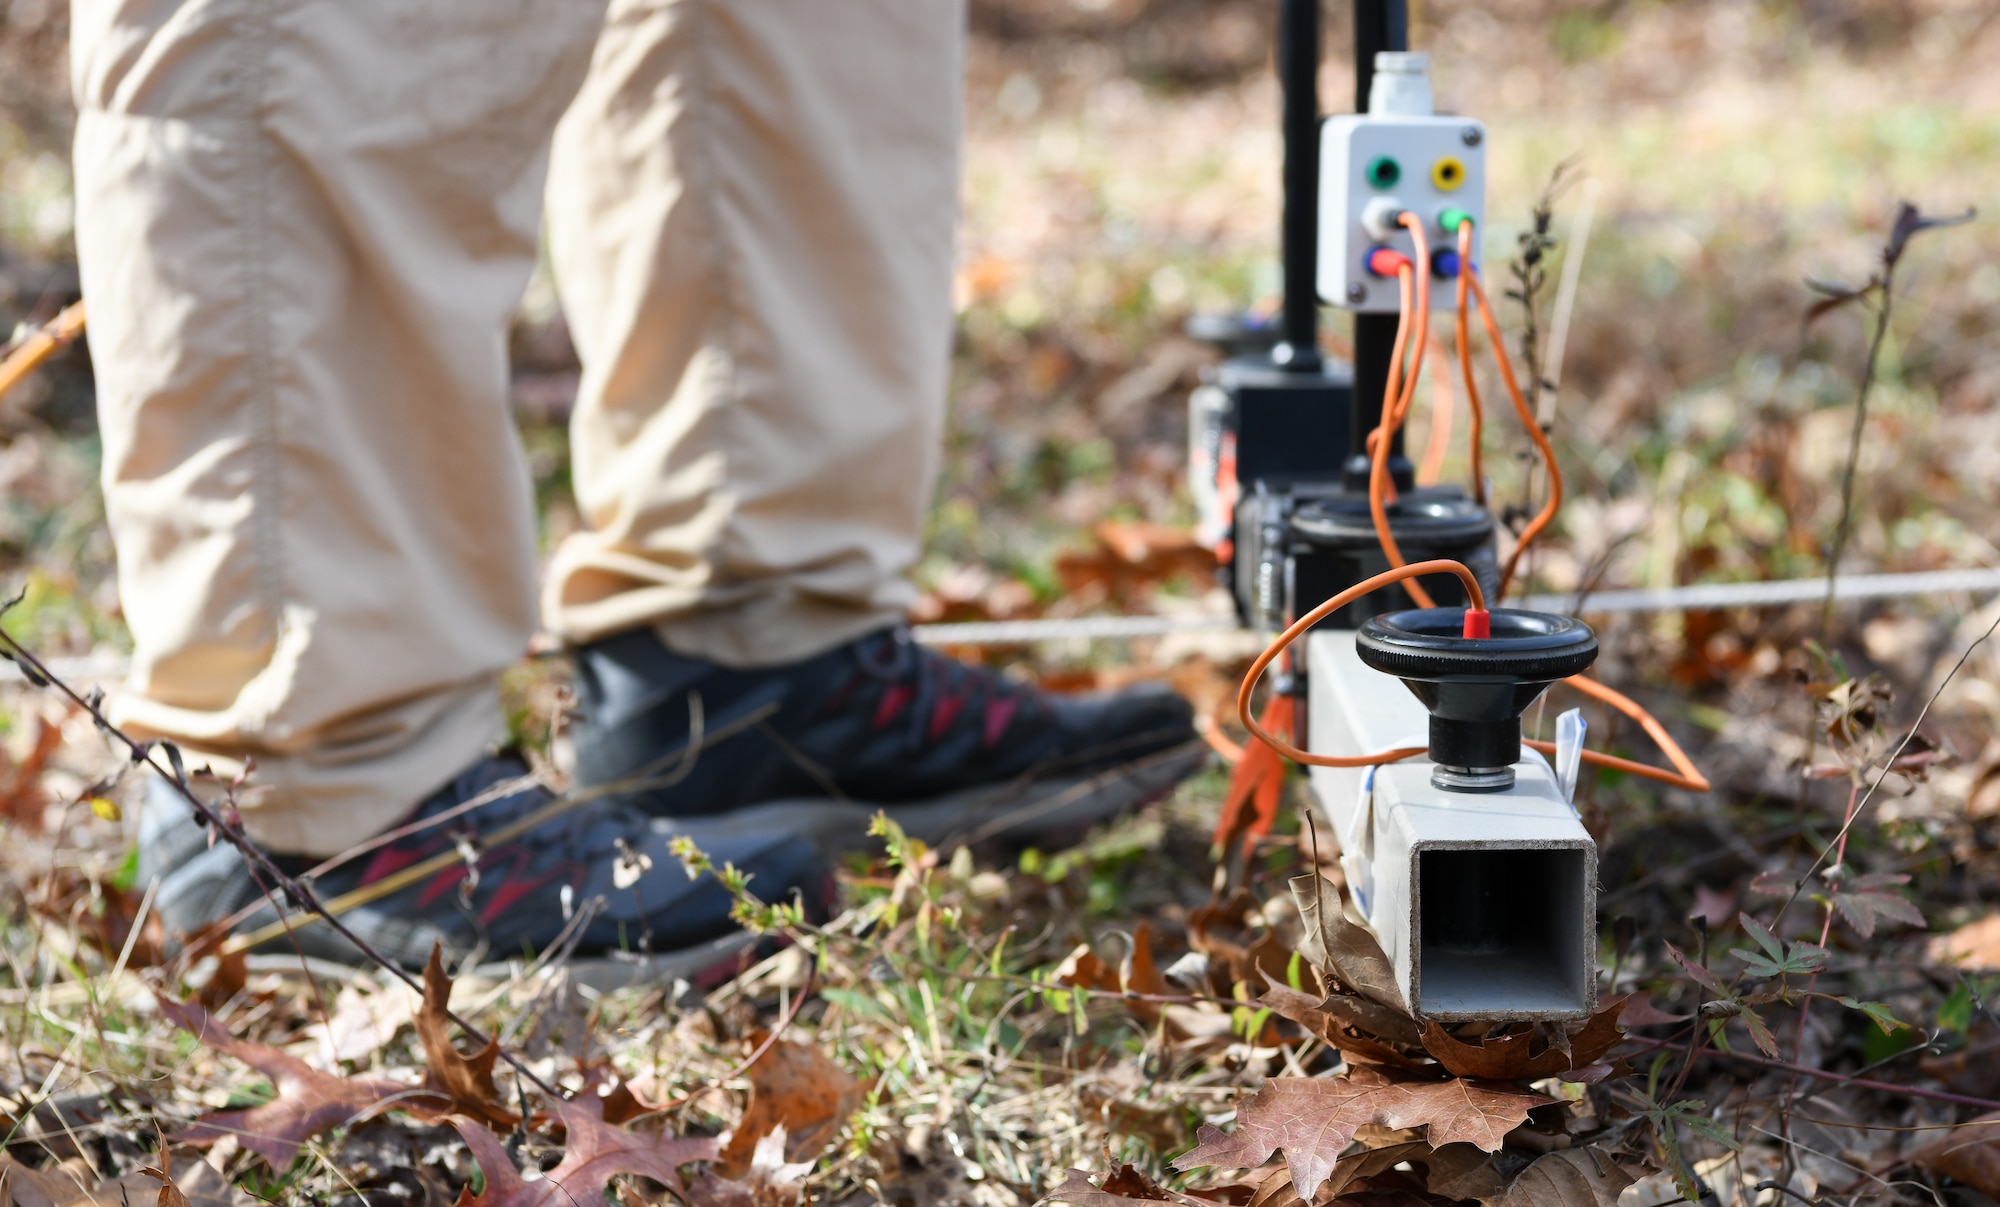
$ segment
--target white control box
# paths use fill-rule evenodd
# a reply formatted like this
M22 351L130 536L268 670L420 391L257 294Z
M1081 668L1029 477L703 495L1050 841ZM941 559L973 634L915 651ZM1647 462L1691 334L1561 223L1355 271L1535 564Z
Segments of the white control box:
M1400 296L1394 274L1379 276L1368 270L1367 257L1377 247L1387 247L1413 257L1414 247L1410 232L1394 223L1397 211L1421 217L1433 260L1430 270L1433 309L1455 307L1456 230L1445 227L1443 218L1453 209L1471 216L1477 232L1484 229L1486 131L1481 123L1460 116L1338 115L1322 123L1320 153L1318 290L1325 303L1360 312L1396 313Z

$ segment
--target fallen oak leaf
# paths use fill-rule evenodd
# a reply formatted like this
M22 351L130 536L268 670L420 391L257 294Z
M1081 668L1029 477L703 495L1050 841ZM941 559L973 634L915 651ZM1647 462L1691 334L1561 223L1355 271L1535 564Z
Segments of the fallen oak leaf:
M369 1118L385 1109L442 1108L442 1101L416 1087L377 1077L345 1077L320 1071L275 1047L237 1038L200 1006L156 994L159 1012L209 1047L250 1066L272 1081L276 1094L271 1101L252 1108L206 1114L174 1139L202 1147L233 1136L240 1139L243 1147L265 1158L280 1174L289 1168L302 1142L334 1126Z
M1238 1102L1236 1131L1227 1135L1211 1124L1200 1129L1196 1148L1176 1159L1173 1166L1184 1170L1206 1165L1230 1168L1256 1168L1282 1149L1300 1195L1311 1200L1332 1174L1342 1152L1362 1125L1375 1124L1396 1128L1427 1126L1426 1138L1435 1148L1454 1142L1472 1143L1485 1152L1498 1151L1507 1133L1527 1120L1529 1110L1555 1100L1510 1086L1457 1079L1445 1081L1416 1080L1364 1066L1338 1078L1270 1078L1251 1098Z
M521 1118L503 1104L493 1073L500 1049L497 1037L490 1038L483 1049L469 1058L452 1042L449 1002L453 981L443 969L440 945L435 945L423 973L424 997L415 1018L415 1027L426 1057L426 1084L443 1092L451 1101L451 1109L503 1130L515 1127Z
M1625 1037L1617 1022L1628 998L1619 996L1597 1012L1569 1039L1570 1051L1550 1045L1539 1052L1532 1051L1537 1029L1531 1027L1509 1032L1472 1045L1459 1040L1437 1022L1427 1023L1423 1035L1424 1048L1453 1076L1496 1081L1538 1080L1595 1064Z
M1617 1207L1622 1191L1636 1181L1635 1176L1596 1147L1558 1150L1539 1157L1518 1174L1502 1196L1492 1200L1494 1207Z
M611 1178L623 1174L639 1174L664 1184L680 1196L684 1183L678 1167L691 1162L715 1160L719 1150L714 1137L668 1138L617 1128L605 1122L598 1099L587 1096L558 1104L557 1113L565 1129L565 1152L561 1161L535 1181L524 1180L501 1142L482 1121L453 1116L451 1123L467 1145L485 1178L484 1192L474 1196L469 1186L462 1189L455 1207L567 1207L604 1202Z
M743 1117L727 1139L718 1162L718 1170L725 1178L740 1178L748 1172L758 1141L781 1126L789 1137L787 1151L790 1159L815 1158L864 1099L868 1087L815 1047L782 1039L772 1043L745 1072L752 1086ZM745 1041L753 1051L769 1037L759 1032Z

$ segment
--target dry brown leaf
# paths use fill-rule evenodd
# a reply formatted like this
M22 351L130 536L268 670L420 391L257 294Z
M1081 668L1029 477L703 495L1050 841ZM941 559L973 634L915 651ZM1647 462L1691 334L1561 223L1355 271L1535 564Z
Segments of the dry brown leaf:
M785 1158L787 1140L785 1128L781 1124L756 1142L748 1173L742 1181L723 1179L707 1168L695 1172L681 1193L690 1207L792 1207L801 1202L805 1187L804 1180L813 1162L788 1163Z
M1434 1147L1464 1141L1488 1152L1497 1151L1508 1131L1526 1121L1529 1110L1554 1100L1507 1085L1461 1080L1419 1080L1361 1066L1342 1078L1270 1078L1254 1096L1238 1103L1236 1130L1228 1135L1209 1124L1200 1129L1197 1147L1173 1162L1181 1170L1207 1165L1229 1168L1256 1168L1281 1149L1302 1196L1312 1198L1335 1169L1341 1152L1364 1124L1378 1124L1395 1128L1427 1126L1426 1138Z
M1537 1080L1593 1065L1625 1038L1617 1022L1627 999L1623 997L1612 1000L1569 1037L1569 1052L1550 1044L1535 1052L1537 1028L1519 1028L1471 1045L1457 1039L1435 1021L1427 1024L1422 1035L1425 1049L1454 1076L1497 1081Z
M450 1100L452 1110L479 1119L498 1129L511 1129L519 1123L520 1116L503 1105L493 1074L500 1049L497 1038L490 1038L483 1049L469 1058L452 1043L449 1004L452 982L443 969L440 946L435 945L424 971L424 997L414 1023L426 1057L426 1083L443 1092Z
M1229 996L1236 984L1257 985L1259 969L1275 979L1285 979L1292 954L1263 924L1257 899L1240 887L1225 900L1213 901L1191 912L1186 923L1190 948L1208 957L1210 986L1220 996Z
M1337 995L1322 999L1273 982L1266 976L1267 987L1257 1004L1305 1028L1308 1032L1335 1045L1349 1058L1416 1069L1432 1064L1423 1052L1415 1022L1372 1001L1353 996Z
M1652 1002L1650 995L1642 993L1624 994L1624 1007L1619 1017L1622 1026L1629 1027L1673 1024L1686 1021L1690 1016L1683 1014L1673 1014L1662 1010Z
M205 927L186 938L180 961L180 967L203 973L197 992L199 1003L211 1009L219 1009L248 986L247 950L228 950L224 945L231 935L224 919Z
M1101 1187L1091 1183L1087 1174L1077 1169L1068 1169L1064 1182L1037 1202L1069 1204L1073 1207L1129 1207L1134 1204L1169 1202L1186 1207L1212 1207L1213 1201L1163 1189L1128 1163L1108 1176Z
M389 1043L403 1026L415 1023L414 997L401 983L379 986L366 976L358 976L338 990L330 1017L307 1025L304 1034L315 1042L314 1050L330 1062L364 1060Z
M1132 1101L1101 1085L1085 1084L1078 1087L1076 1100L1092 1120L1112 1134L1134 1136L1147 1140L1157 1151L1173 1151L1186 1143L1186 1109L1178 1103L1155 1107Z
M1918 1150L1910 1156L1909 1162L1936 1174L1951 1177L1990 1197L2000 1196L2000 1111L1984 1114L1956 1128L1945 1137Z
M617 1126L662 1110L665 1106L647 1100L608 1065L597 1065L584 1069L585 1087L582 1093L599 1099L602 1116L607 1123Z
M161 1184L157 1194L156 1207L190 1207L189 1200L176 1183L171 1175L172 1163L170 1150L163 1147L160 1152L160 1167L149 1166L138 1169L138 1173L158 1180Z
M151 1193L160 1207L257 1207L257 1200L227 1183L220 1173L189 1149L179 1155L192 1168L184 1177L160 1183L161 1168L137 1169L120 1178L100 1181L81 1159L71 1159L43 1169L31 1169L0 1152L0 1207L133 1207ZM163 1153L161 1159L164 1165L170 1159Z
M1141 921L1135 929L1131 952L1124 974L1125 989L1130 992L1158 996L1167 996L1174 992L1159 969L1154 956L1152 928L1150 922Z
M1636 1180L1633 1175L1597 1148L1571 1148L1548 1153L1538 1158L1517 1176L1494 1207L1617 1207L1621 1192Z
M1067 595L1127 600L1183 575L1206 582L1215 574L1216 553L1200 544L1191 532L1144 522L1105 521L1094 530L1096 547L1088 551L1068 551L1057 555L1055 570Z
M1080 988L1095 992L1120 993L1122 986L1117 972L1097 954L1087 942L1079 945L1056 967L1052 975L1055 982L1061 985Z
M1340 1201L1351 1190L1373 1190L1406 1188L1413 1177L1430 1193L1454 1200L1481 1200L1501 1193L1505 1180L1492 1167L1490 1154L1470 1144L1455 1143L1433 1148L1427 1141L1396 1141L1343 1158L1318 1193L1316 1202ZM1387 1189L1375 1181L1406 1162L1418 1172L1393 1176ZM1287 1168L1283 1171L1285 1188L1298 1203Z
M670 1138L617 1128L603 1121L600 1102L590 1096L560 1103L557 1111L566 1131L564 1159L534 1182L523 1180L503 1145L481 1121L454 1117L452 1123L473 1154L485 1179L485 1192L475 1196L468 1187L461 1191L456 1207L569 1207L603 1202L611 1178L623 1173L648 1176L681 1194L683 1183L678 1167L691 1162L713 1160L717 1155L717 1143L712 1137Z
M1306 932L1299 951L1325 974L1360 995L1408 1016L1393 966L1372 932L1351 917L1341 889L1316 872L1290 878L1289 886Z
M43 822L43 809L47 799L42 788L42 772L63 740L62 727L38 715L34 734L24 755L16 762L0 746L0 815L32 832L40 832Z
M1292 1184L1291 1171L1287 1165L1281 1164L1274 1168L1257 1187L1249 1201L1247 1207L1307 1207Z
M1930 940L1926 947L1926 957L1931 963L1951 965L1970 971L2000 971L2000 911L1980 918Z
M302 1142L329 1128L364 1119L389 1108L443 1107L442 1101L413 1087L381 1078L339 1076L317 1070L277 1048L236 1038L200 1006L157 995L159 1012L208 1046L250 1066L270 1079L277 1093L272 1101L254 1108L207 1114L175 1138L181 1142L208 1146L231 1136L239 1138L244 1148L263 1157L280 1173L289 1168Z
M787 1157L794 1160L815 1158L864 1099L868 1087L813 1046L781 1040L774 1043L746 1072L752 1087L744 1115L728 1139L717 1168L725 1178L741 1178L747 1173L758 1141L781 1125L788 1134ZM766 1037L759 1032L745 1042L753 1051Z

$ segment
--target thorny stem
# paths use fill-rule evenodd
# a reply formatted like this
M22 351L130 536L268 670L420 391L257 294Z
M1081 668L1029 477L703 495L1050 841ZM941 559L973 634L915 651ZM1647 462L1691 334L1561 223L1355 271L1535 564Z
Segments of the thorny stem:
M310 889L285 873L267 854L231 825L187 785L177 750L167 743L140 743L112 724L95 701L84 696L49 671L48 667L9 633L0 628L0 652L31 670L41 683L54 688L89 715L106 736L124 747L132 764L144 763L169 783L216 835L234 845L251 866L269 876L278 887L278 894L317 914L365 957L421 995L424 987L418 978L382 954L322 906ZM558 1101L563 1096L511 1051L499 1046L498 1054L524 1079ZM463 1018L447 1009L446 1015L462 1029L471 1043L484 1047L489 1039ZM170 750L169 765L162 765L153 752L156 746Z
M1879 301L1876 311L1876 321L1859 385L1846 466L1843 473L1840 516L1827 560L1827 583L1820 626L1822 646L1828 641L1835 596L1836 574L1850 534L1854 486L1869 402L1881 350L1888 334L1892 312L1895 259L1885 256L1883 272L1870 284Z

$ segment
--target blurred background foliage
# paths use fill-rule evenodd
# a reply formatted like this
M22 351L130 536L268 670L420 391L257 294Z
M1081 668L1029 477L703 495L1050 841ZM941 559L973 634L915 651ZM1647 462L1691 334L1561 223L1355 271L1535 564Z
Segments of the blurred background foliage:
M1613 1L1415 0L1414 44L1432 51L1440 105L1490 123L1493 189L1483 255L1504 263L1555 165L1576 156L1575 182L1557 200L1558 258L1584 205L1596 209L1557 401L1556 436L1574 499L1533 575L1547 589L1814 575L1823 570L1867 322L1856 310L1804 327L1805 277L1862 280L1900 197L1941 213L1990 200L2000 175L2000 10L1975 0ZM990 614L1080 610L1103 600L1066 598L1060 559L1107 519L1185 526L1184 399L1216 352L1180 334L1190 314L1274 307L1277 161L1270 0L972 0L959 322L949 441L920 582ZM1983 222L1920 242L1910 257L1860 463L1862 508L1849 556L1852 567L1889 570L1993 563L2000 532L2000 351L2000 225ZM111 557L91 483L96 461L87 357L74 353L0 407L0 572L35 575L38 625L62 653L121 643ZM67 6L56 0L0 3L0 324L41 320L74 294L64 51ZM547 279L530 287L513 341L517 408L552 540L572 527L565 427L577 366ZM1504 413L1493 424L1488 464L1501 501L1525 499L1526 440ZM1351 103L1345 6L1329 5L1322 97L1333 111ZM1719 645L1722 670L1752 656L1758 633L1731 631ZM1163 592L1199 601L1208 584L1185 574ZM1343 319L1327 323L1330 349L1344 348ZM1447 475L1463 474L1463 422Z

